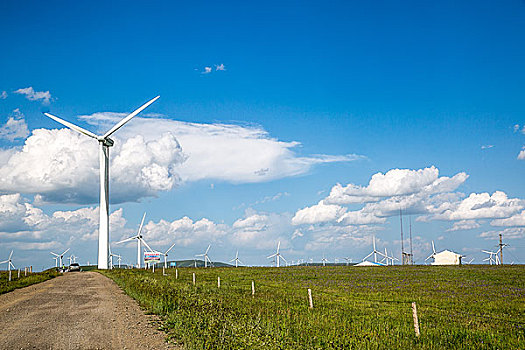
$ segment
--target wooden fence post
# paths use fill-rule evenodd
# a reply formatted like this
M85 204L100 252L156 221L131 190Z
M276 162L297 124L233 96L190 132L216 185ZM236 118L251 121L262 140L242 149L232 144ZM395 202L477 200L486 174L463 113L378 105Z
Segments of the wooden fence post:
M417 303L413 302L412 303L413 318L415 333L418 338L420 335L419 325L417 311L416 304Z
M22 270L18 269L18 279L20 279L21 271Z
M196 283L196 277L194 272L193 274L193 284L195 287Z
M176 278L177 280L178 278L178 270L176 267L176 274L175 272Z
M27 274L27 269L29 268L25 267L24 270L24 275L26 278Z
M220 288L220 283L221 285L220 281L221 283L220 278L219 276L218 279L218 288Z
M312 293L310 288L308 288L308 292L309 306L310 309L313 309L313 304Z
M252 287L252 297L254 297L255 293L255 285L253 280L251 285Z
M30 266L30 273L32 273L32 266Z

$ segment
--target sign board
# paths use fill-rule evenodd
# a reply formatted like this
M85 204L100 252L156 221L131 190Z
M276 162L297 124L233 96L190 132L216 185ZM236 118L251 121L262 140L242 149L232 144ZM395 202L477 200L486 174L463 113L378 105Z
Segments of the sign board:
M169 266L172 267L176 267L177 265L177 263L173 261L169 263Z
M152 263L156 263L160 262L161 257L161 253L159 252L144 252L144 259L145 263L149 264Z

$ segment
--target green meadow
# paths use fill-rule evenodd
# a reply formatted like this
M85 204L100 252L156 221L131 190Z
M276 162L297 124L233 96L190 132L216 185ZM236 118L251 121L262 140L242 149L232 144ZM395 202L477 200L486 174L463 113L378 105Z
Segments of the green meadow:
M27 276L24 276L24 270L21 271L21 276L22 277L18 278L18 270L12 270L12 279L13 280L9 281L9 276L8 271L0 271L0 294L6 293L18 288L22 288L33 284L43 282L59 275L60 274L54 270L56 269L51 269L42 272L36 273L28 273Z
M161 270L110 270L102 272L114 280L123 290L150 312L160 315L169 340L182 345L187 349L444 349L525 349L525 266L477 266L445 267L423 266L367 267L328 266L323 267L249 268L179 268L177 279L175 269L168 269L165 277ZM416 302L420 331L419 338L415 334L411 302ZM309 309L308 288L312 291L313 309ZM252 296L252 280L255 286L255 295ZM197 278L193 286L193 272ZM218 276L222 284L218 288Z

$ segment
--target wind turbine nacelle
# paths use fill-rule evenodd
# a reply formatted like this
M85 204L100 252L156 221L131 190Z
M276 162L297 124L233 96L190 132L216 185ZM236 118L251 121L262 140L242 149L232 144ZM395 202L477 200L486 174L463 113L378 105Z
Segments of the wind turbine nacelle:
M103 146L112 147L114 145L114 141L111 138L107 137L105 138L100 138L97 140L105 145Z

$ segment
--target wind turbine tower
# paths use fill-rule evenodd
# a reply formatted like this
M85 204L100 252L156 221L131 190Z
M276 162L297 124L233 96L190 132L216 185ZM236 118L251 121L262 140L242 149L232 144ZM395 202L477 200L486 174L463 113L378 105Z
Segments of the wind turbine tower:
M158 99L161 96L157 96L146 103L121 120L103 135L97 135L76 125L61 119L48 113L43 113L48 117L65 126L73 130L97 140L99 144L100 197L99 216L98 269L107 269L109 259L109 168L109 148L114 145L114 141L109 137L115 132L134 117Z

